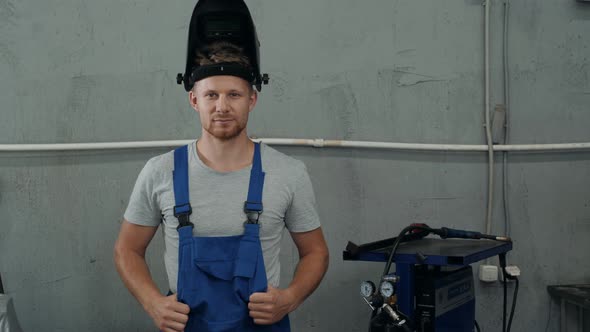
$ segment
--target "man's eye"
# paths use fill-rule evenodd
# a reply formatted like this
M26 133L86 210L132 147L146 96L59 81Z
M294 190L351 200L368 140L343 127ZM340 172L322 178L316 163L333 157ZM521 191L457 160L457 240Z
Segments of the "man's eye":
M211 98L217 97L216 96L216 94L214 93L210 93L206 94L206 97Z
M230 97L238 97L241 95L238 93L230 93Z

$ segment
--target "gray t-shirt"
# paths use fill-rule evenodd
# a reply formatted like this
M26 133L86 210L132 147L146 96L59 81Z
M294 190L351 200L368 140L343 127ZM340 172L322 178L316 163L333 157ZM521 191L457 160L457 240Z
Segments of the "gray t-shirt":
M306 232L320 227L312 185L304 164L262 143L261 148L262 169L266 173L263 191L263 212L260 217L260 236L268 282L275 287L279 286L280 270L279 254L281 238L285 227L291 232ZM193 236L230 236L243 234L243 223L247 218L242 209L247 197L251 166L233 172L223 173L211 169L202 162L196 152L196 141L188 147L190 201L193 211L190 221L194 223ZM162 222L165 241L164 259L168 277L170 290L176 293L178 262L178 221L173 214L175 203L172 177L174 155L172 150L149 160L139 175L123 218L134 224L157 227Z

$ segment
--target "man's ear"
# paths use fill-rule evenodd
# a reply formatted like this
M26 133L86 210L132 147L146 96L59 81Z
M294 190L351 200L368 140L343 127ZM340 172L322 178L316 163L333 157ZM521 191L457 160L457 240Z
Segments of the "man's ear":
M194 110L198 112L197 103L197 95L193 88L189 92L188 96L189 98L189 102L191 106Z
M250 97L249 111L252 111L254 108L257 102L258 94L256 90L252 89L252 91Z

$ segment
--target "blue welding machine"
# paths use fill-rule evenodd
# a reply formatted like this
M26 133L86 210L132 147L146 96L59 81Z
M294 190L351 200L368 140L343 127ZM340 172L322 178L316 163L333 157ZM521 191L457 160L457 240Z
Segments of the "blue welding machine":
M473 331L475 316L475 303L473 273L470 265L462 268L449 271L445 271L439 266L420 265L415 268L415 287L414 294L415 298L414 325L417 330L425 332L444 331Z
M349 242L343 254L343 260L387 262L377 287L372 281L366 281L361 284L360 294L372 310L368 332L473 332L476 326L474 280L471 264L498 255L501 259L505 259L505 254L512 249L512 241L506 237L483 234L476 232L448 229L448 228L435 229L423 224L408 226L396 237L360 245ZM425 237L430 234L439 235L441 239ZM390 273L391 263L395 263L395 273Z

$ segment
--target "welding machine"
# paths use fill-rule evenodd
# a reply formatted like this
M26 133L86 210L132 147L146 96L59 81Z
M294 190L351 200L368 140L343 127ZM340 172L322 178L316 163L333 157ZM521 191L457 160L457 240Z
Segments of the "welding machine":
M475 303L473 273L471 266L444 272L440 266L418 265L415 271L415 303L414 320L416 329L424 332L445 331L471 331L474 325L475 317Z
M475 301L473 272L470 264L497 255L501 256L501 261L505 261L505 254L512 249L512 241L506 237L482 234L478 232L456 230L447 228L435 229L423 224L408 226L396 237L360 245L349 242L343 254L343 259L352 261L359 260L364 261L387 262L379 281L378 287L371 281L361 282L360 294L372 310L369 328L369 332L394 332L398 331L411 332L473 332L476 325L475 318ZM394 273L389 272L392 262L397 266ZM442 239L425 237L431 234L439 235Z

